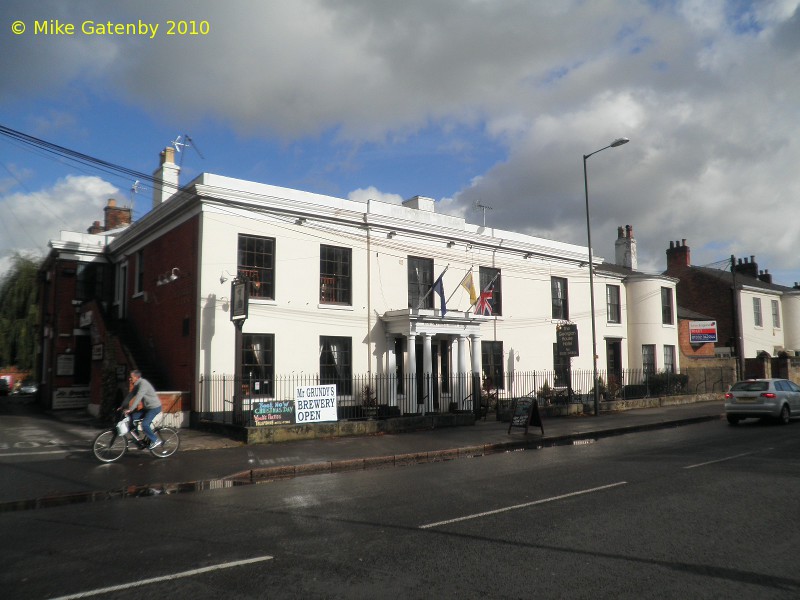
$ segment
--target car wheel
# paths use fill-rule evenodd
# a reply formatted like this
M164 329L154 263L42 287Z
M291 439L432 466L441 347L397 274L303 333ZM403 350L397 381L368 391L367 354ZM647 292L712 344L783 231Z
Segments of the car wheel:
M790 421L790 410L788 405L783 405L779 418L780 424L787 425Z
M727 415L727 420L730 425L737 425L740 420L740 417L731 415Z

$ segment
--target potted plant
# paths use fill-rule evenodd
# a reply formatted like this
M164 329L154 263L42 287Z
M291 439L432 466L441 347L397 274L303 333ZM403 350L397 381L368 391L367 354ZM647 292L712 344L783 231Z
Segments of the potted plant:
M360 394L361 400L361 404L364 415L368 418L372 419L376 417L378 408L377 399L377 395L371 385L365 385L362 389Z

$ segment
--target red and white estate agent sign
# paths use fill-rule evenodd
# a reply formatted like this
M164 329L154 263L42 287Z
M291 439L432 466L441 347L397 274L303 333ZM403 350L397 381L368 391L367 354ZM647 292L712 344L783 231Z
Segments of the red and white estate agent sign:
M336 393L336 384L333 385L308 386L296 387L295 400L295 422L299 424L330 421L338 421Z

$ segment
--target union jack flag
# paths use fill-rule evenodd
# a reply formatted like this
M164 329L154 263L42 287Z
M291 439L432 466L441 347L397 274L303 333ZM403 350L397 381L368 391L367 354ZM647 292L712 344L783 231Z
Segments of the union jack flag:
M475 313L485 315L492 315L492 307L491 302L493 298L493 289L487 289L482 292L479 297L475 306Z

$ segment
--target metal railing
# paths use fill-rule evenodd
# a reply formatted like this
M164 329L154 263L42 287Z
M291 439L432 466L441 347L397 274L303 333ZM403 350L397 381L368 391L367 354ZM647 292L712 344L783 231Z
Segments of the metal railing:
M260 402L294 402L299 387L336 384L337 420L383 419L395 417L468 411L480 418L491 412L508 407L515 397L536 397L542 405L592 404L594 391L592 371L573 369L566 374L552 370L507 372L497 381L477 377L470 373L443 377L427 374L398 376L377 374L356 376L340 381L321 377L317 374L294 374L276 377L271 380L257 380L228 375L201 376L199 383L199 404L195 409L201 419L247 426L253 425L253 406ZM689 368L677 373L629 369L609 374L605 371L598 371L598 393L601 401L607 401L690 394L723 393L735 380L735 370L731 368Z

